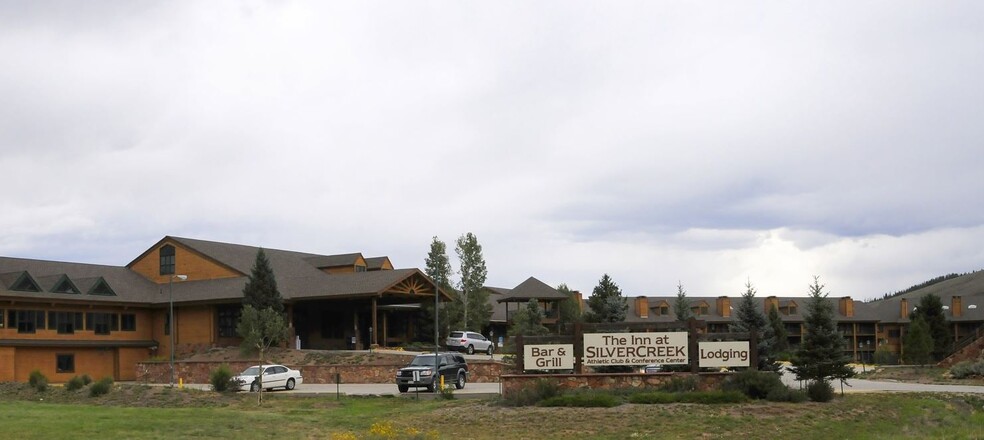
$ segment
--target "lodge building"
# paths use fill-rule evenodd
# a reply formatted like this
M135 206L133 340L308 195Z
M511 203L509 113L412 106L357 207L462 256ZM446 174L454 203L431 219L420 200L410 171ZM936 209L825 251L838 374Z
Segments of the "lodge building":
M217 346L236 346L240 341L235 331L246 283L257 257L258 247L166 236L124 267L0 257L0 381L26 381L31 371L38 369L53 382L64 382L79 374L123 380L136 380L136 363L150 359L166 359L171 349L169 305L174 304L175 351L181 355ZM308 349L366 349L373 345L396 346L415 340L429 340L431 335L419 335L416 323L422 302L447 301L451 297L418 269L396 269L387 257L366 258L360 253L324 255L264 248L285 303L290 341ZM830 298L838 327L845 339L845 350L857 361L872 361L879 347L898 355L904 352L903 340L910 316L921 294L934 293L941 297L954 340L959 343L984 336L984 292L975 290L978 284L962 277L935 284L932 289L866 303L848 297ZM545 312L544 325L556 330L561 303L568 296L532 277L513 288L486 287L493 310L489 327L480 330L496 339L507 337L513 314L529 300L536 300ZM703 331L711 333L729 332L739 297L686 297L693 316L707 324ZM776 308L785 326L791 348L801 343L808 297L756 297L757 305L764 314ZM674 296L638 296L626 298L629 308L626 323L675 322ZM584 300L577 291L573 296L583 310ZM966 277L984 277L984 271Z
M63 382L83 372L95 378L108 376L118 380L135 380L137 362L169 356L171 335L168 309L173 298L175 351L180 354L215 346L239 345L235 329L245 287L259 248L247 246L167 236L124 267L0 257L0 381L26 381L31 371L38 369L53 382ZM290 339L305 348L322 349L367 348L371 345L397 345L415 338L414 319L423 300L433 302L436 293L443 302L450 298L418 269L395 269L387 257L365 258L362 254L321 255L264 248L285 303Z

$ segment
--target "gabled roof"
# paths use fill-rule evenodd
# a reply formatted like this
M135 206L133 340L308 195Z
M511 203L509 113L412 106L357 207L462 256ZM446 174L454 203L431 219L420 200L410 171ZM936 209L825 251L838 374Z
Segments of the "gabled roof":
M552 300L558 300L567 299L568 296L533 277L531 277L514 288L506 295L498 299L499 302L525 302L531 299Z
M17 271L0 274L0 280L8 290L26 292L40 292L44 290L40 285L37 280L34 279L28 271Z
M351 253L347 254L343 254L322 256L315 256L304 259L317 268L323 268L349 266L354 265L361 257L365 261L361 253Z
M40 299L53 300L117 303L154 303L159 295L159 286L125 267L62 262L16 258L0 257L0 274L14 272L26 272L38 279L50 280L59 278L64 274L83 295L72 295L52 292L45 287L45 291L25 293L11 290L5 285L0 287L0 296L18 297L22 298L27 297ZM87 295L97 284L101 279L117 296Z
M386 263L389 263L389 266L392 267L392 263L390 262L388 257L384 256L380 257L376 257L364 258L367 265L367 270L379 270L383 268Z

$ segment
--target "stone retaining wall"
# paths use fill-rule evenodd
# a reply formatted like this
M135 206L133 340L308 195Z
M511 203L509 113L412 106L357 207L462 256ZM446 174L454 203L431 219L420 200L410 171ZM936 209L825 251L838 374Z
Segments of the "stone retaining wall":
M340 374L342 383L375 383L379 384L394 383L396 371L407 364L381 365L286 365L291 368L301 370L305 383L324 384L335 383L335 375ZM241 372L252 365L256 365L257 361L211 362L189 361L175 361L175 383L180 379L185 383L209 383L209 374L223 364L228 366L235 373ZM469 360L469 382L497 382L505 365L499 362L484 360ZM148 383L168 383L170 379L169 362L143 362L136 365L137 381Z
M554 381L563 389L567 390L576 389L602 389L606 390L619 389L645 389L650 388L655 389L675 378L696 376L698 389L703 391L719 389L725 378L733 373L715 373L659 373L653 374L631 373L596 374L557 374L535 375L501 375L501 388L504 396L508 396L528 386L532 386L536 381L541 379Z

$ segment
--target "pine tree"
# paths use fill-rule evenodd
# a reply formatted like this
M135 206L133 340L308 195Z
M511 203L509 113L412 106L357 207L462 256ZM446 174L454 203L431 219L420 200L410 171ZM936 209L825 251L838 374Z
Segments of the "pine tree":
M564 294L567 298L560 301L558 305L558 324L567 324L582 321L582 312L573 291L572 292L566 284L561 284L555 289Z
M254 265L243 292L243 304L252 306L255 310L260 310L268 308L282 314L284 310L283 299L278 289L274 273L266 256L264 251L261 247L257 252Z
M686 292L683 287L681 282L678 281L678 288L677 297L674 306L674 311L677 321L683 322L688 320L692 316L689 302L686 297Z
M757 307L755 299L756 290L752 284L748 281L735 315L735 320L731 326L732 332L743 333L755 333L757 338L758 363L757 368L763 371L776 371L778 367L775 357L774 347L775 343L775 336L764 315Z
M911 321L903 342L903 349L904 359L907 364L918 365L924 365L930 363L933 346L933 341L930 328L928 324L921 315L916 315Z
M830 378L845 379L853 377L856 372L848 365L850 358L844 351L844 339L841 333L836 328L833 306L827 299L828 293L823 292L824 286L819 283L819 277L814 277L814 282L809 288L809 300L805 317L805 333L801 344L794 356L792 370L798 380L826 381Z
M508 334L512 335L519 335L530 336L543 335L549 333L548 329L542 325L543 312L539 306L537 300L533 299L528 301L526 306L519 309L513 317L513 322Z
M456 253L459 259L460 265L459 273L461 278L459 284L463 313L462 327L466 330L471 329L480 330L488 324L493 309L488 302L488 292L483 289L487 274L486 264L482 252L482 247L473 233L470 232L459 237L456 243Z
M774 306L770 308L768 316L769 326L771 329L776 342L773 347L776 354L782 353L788 351L789 347L788 340L788 334L783 323L777 307Z
M912 314L912 318L921 317L927 325L932 343L931 353L934 360L941 360L948 355L952 346L952 337L946 319L940 297L934 294L927 294L921 298L919 303L915 310Z
M628 308L628 304L625 300L620 289L616 283L610 278L608 274L604 274L588 299L588 303L590 310L588 320L592 322L619 322L624 321Z
M451 328L458 328L462 317L457 296L451 285L452 268L446 250L446 244L435 236L432 240L429 252L425 260L425 273L446 293L452 296L453 300L449 302L444 302L439 306L440 312L439 321L440 339L446 337ZM425 301L422 305L423 313L420 314L421 318L418 322L421 330L420 334L428 339L434 334L434 310L435 306L432 301Z

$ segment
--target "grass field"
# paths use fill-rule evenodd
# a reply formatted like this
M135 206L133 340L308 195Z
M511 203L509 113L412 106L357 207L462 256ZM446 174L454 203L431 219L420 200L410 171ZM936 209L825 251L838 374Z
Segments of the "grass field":
M190 390L129 389L118 387L107 396L96 398L73 395L57 387L40 394L30 390L6 395L0 405L0 430L5 438L32 439L93 438L158 439L191 438L298 438L372 438L536 439L721 438L759 439L763 438L828 439L950 438L955 439L984 438L984 396L909 394L853 394L824 404L757 403L714 405L677 404L663 405L623 405L612 408L506 408L488 400L415 400L395 397L362 398L306 397L271 394L262 407L257 407L252 395L226 395Z

